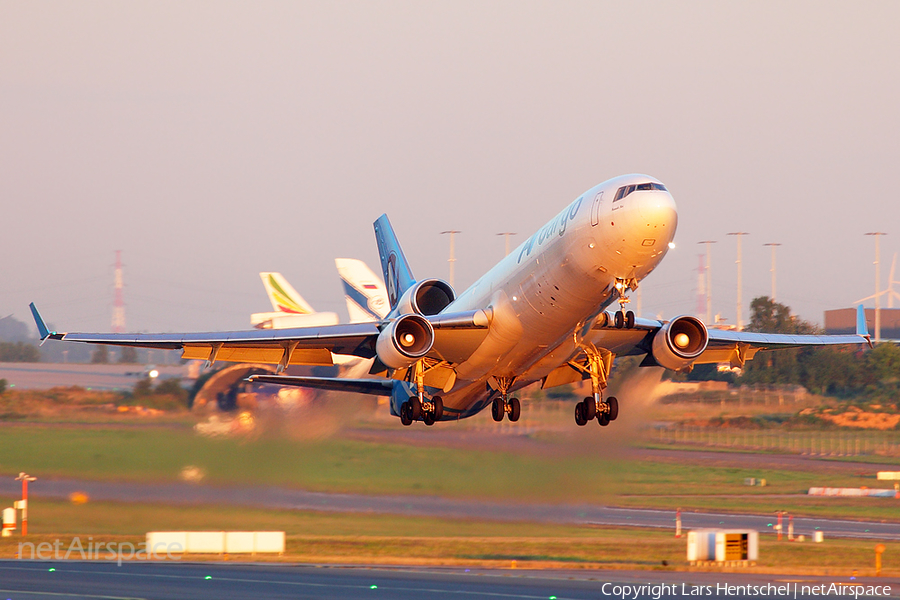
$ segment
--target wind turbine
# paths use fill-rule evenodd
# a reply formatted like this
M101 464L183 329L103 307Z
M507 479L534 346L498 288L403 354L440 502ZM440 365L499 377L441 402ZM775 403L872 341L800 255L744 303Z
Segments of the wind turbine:
M887 288L865 298L855 301L854 304L864 303L886 294L888 299L888 308L894 308L894 298L900 299L900 293L894 290L893 285L896 283L900 284L900 281L895 281L895 272L897 261L897 254L895 253L892 261Z

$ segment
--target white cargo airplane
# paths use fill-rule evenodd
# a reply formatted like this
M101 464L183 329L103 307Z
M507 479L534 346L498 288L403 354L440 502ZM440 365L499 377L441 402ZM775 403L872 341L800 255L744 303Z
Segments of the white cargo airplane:
M51 333L32 303L32 310L42 338L99 344L182 349L184 358L215 360L268 362L279 365L279 372L289 364L331 364L332 352L376 359L370 372L383 378L355 379L261 375L250 378L256 381L389 396L391 412L406 426L419 419L427 423L471 417L491 404L494 420L518 420L521 402L510 394L538 380L544 388L589 379L594 393L575 405L575 422L582 426L596 417L602 427L618 417L619 405L615 397L602 397L615 355L644 355L643 366L658 365L675 371L690 369L694 364L728 362L739 367L761 349L869 343L864 318L858 318L857 335L837 336L779 335L709 329L694 316L680 316L668 321L646 320L624 311L627 295L660 263L674 237L678 218L674 199L661 182L645 175L625 175L605 182L585 192L459 296L442 279L415 279L385 214L374 225L391 311L378 322L295 329L178 334ZM613 316L606 309L618 301L621 307Z

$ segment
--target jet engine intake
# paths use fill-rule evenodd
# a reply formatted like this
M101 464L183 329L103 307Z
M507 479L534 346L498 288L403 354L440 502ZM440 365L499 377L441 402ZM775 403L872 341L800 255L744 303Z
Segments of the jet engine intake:
M428 279L417 282L406 291L398 302L397 311L401 314L409 314L414 313L427 316L437 315L456 299L454 290L447 282L437 279Z
M691 316L679 316L664 325L654 336L652 342L652 355L658 364L668 369L677 371L689 366L701 355L706 348L709 340L707 328L699 319Z
M407 314L396 319L381 331L376 342L376 352L379 359L384 365L394 369L407 368L428 353L431 349L434 342L434 331L430 323L420 315L412 314Z

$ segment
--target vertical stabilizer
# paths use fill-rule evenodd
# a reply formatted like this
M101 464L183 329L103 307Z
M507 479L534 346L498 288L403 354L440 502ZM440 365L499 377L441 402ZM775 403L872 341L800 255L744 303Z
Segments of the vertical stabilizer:
M389 311L386 288L383 283L364 262L359 260L338 258L335 262L341 279L351 323L381 321Z
M415 283L413 275L386 214L382 214L374 223L375 234L384 276L384 280L391 309L395 308L399 299L405 291Z
M292 314L310 314L316 312L284 278L280 273L274 272L261 272L260 276L269 298L272 304L274 311Z

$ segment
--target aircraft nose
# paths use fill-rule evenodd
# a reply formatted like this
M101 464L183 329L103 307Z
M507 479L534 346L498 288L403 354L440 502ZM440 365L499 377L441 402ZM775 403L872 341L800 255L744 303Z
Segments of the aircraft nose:
M670 229L674 234L674 229L677 222L677 209L673 198L667 191L654 191L635 194L634 200L640 218L644 225L655 228L663 228Z

